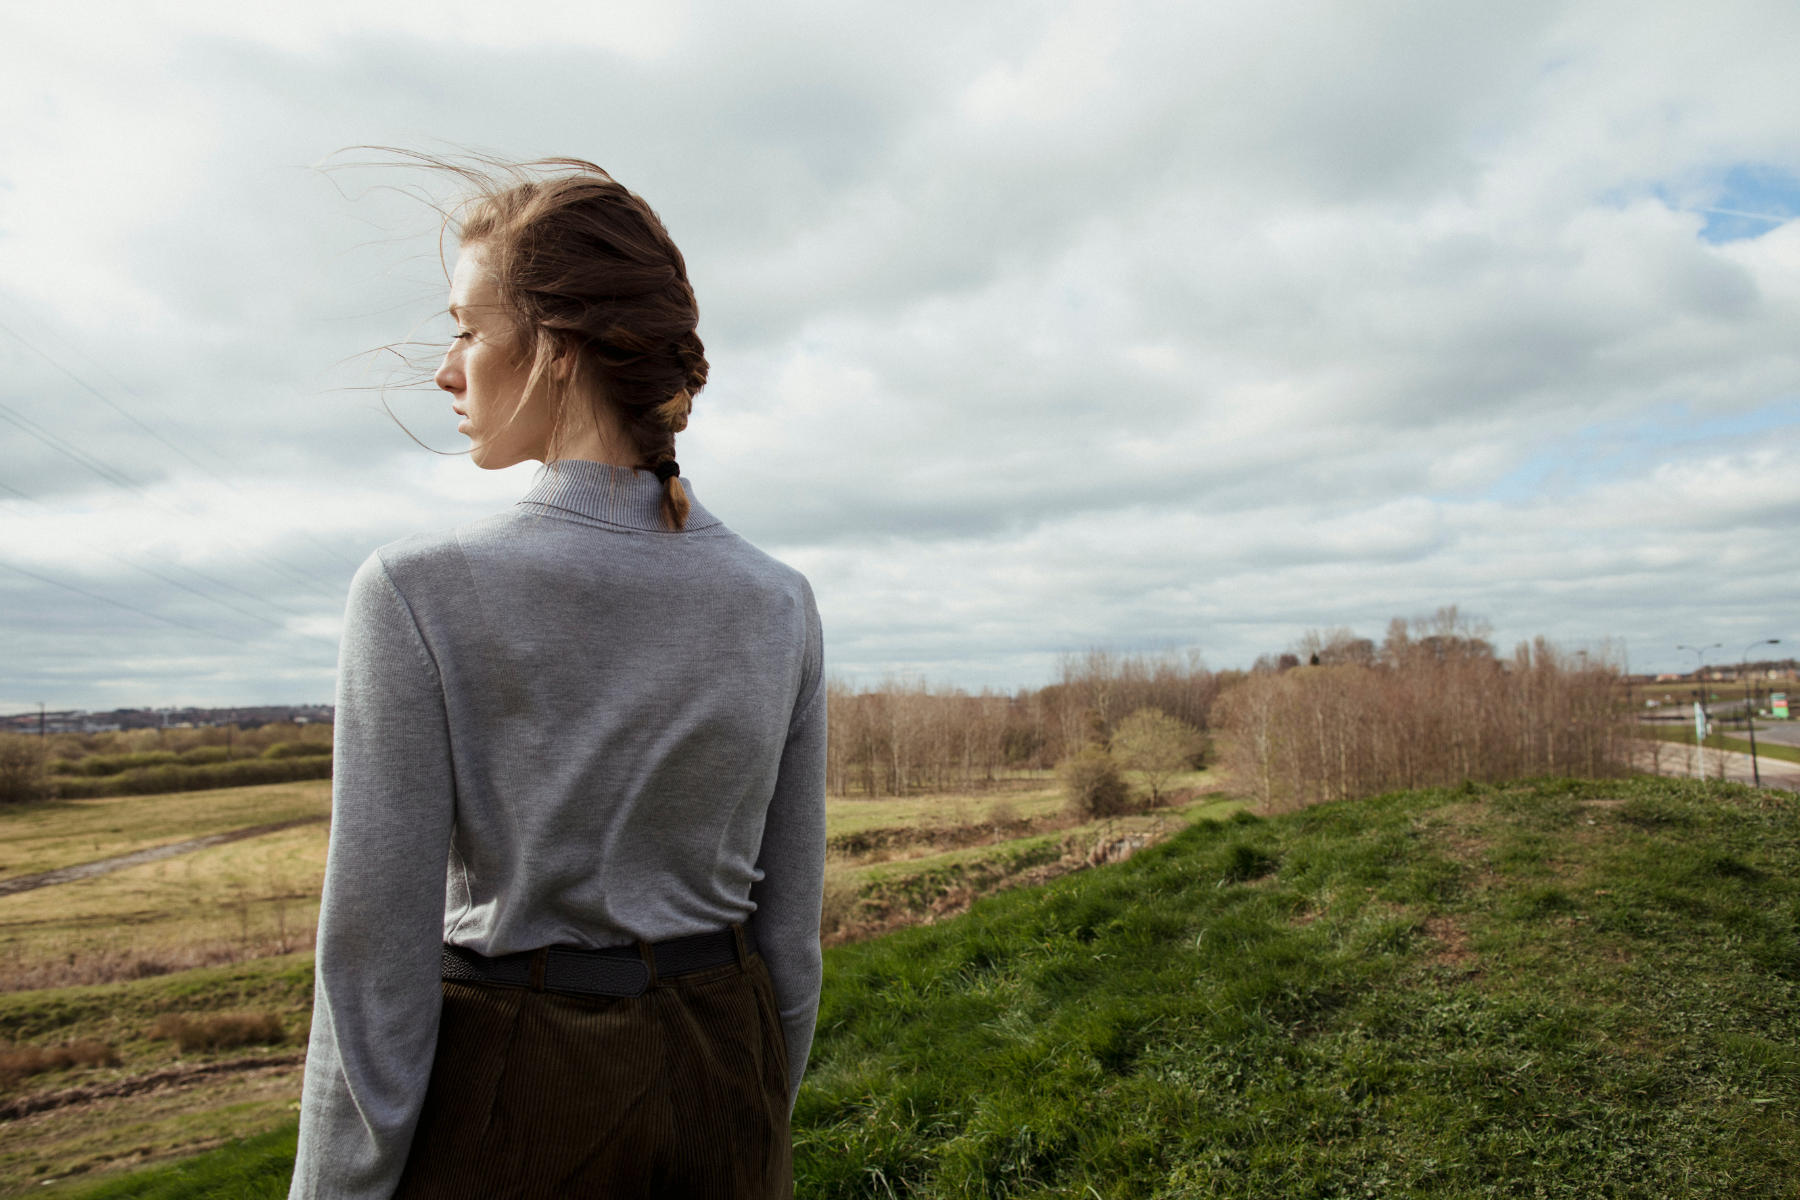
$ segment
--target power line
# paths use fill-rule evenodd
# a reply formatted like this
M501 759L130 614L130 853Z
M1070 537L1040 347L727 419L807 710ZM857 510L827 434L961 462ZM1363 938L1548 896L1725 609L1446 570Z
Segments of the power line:
M142 487L138 483L28 419L4 403L0 403L0 416L9 421L37 440L90 470L108 482L143 495Z
M271 627L334 646L336 641L315 635L289 629L287 625L229 603L176 579L172 579L139 563L135 563L121 555L88 542L90 549L123 565L233 612ZM225 588L290 616L305 617L273 602L179 563L172 562L158 555L148 554L158 561L189 573L217 586ZM0 483L0 489L54 513L43 501L5 483Z
M42 583L83 596L89 599L157 620L191 632L240 645L249 644L239 639L178 621L150 610L137 607L67 584L5 562L0 562L0 567L28 577Z
M32 422L4 403L0 403L0 419L6 419L39 441L95 473L108 482L126 489L178 517L188 519L190 515L176 512L167 505L151 497L140 484ZM316 589L318 594L328 599L337 599L337 593L331 586L277 560L271 561L239 547L239 551L251 560L278 574L284 574L293 582Z
M0 329L79 386L229 491L241 496L243 492L237 486L197 460L178 444L172 441L107 396L5 322L0 320ZM304 529L297 531L321 549L353 567L361 566ZM88 357L52 328L45 326L53 336L57 336L79 356ZM114 376L114 381L130 395L132 389ZM106 368L89 357L88 361L107 374ZM206 448L216 457L224 458L216 449Z
M112 400L25 338L4 321L0 321L0 330L67 377L77 385L136 426L145 433L201 471L213 475L211 471L193 458L185 449L175 443Z

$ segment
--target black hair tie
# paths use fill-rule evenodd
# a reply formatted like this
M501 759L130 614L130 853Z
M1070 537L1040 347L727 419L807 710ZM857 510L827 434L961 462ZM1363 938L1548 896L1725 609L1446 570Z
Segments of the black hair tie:
M680 474L679 464L673 460L669 460L654 466L654 472L660 484L666 484L669 479Z

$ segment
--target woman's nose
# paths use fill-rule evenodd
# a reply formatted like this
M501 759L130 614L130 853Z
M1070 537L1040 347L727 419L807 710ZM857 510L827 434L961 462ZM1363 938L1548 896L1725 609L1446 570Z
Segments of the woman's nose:
M453 363L451 354L446 354L445 359L438 369L434 376L434 383L442 389L453 393L460 390L463 384L462 373L458 365Z

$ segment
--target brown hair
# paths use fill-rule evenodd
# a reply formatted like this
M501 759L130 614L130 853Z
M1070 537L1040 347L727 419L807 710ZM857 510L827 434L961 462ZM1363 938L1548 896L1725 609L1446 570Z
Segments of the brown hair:
M652 470L675 459L674 435L685 428L694 396L707 383L708 365L696 327L699 314L682 255L651 206L592 162L555 157L530 163L430 161L467 181L470 191L450 215L462 246L480 245L502 301L522 333L518 352L532 362L524 394L540 386L550 387L555 414L551 445L568 423L583 416L578 406L590 397L607 406L638 454L637 469ZM673 474L663 481L662 512L671 530L683 529L691 507L685 491ZM573 351L574 369L557 379L551 365Z

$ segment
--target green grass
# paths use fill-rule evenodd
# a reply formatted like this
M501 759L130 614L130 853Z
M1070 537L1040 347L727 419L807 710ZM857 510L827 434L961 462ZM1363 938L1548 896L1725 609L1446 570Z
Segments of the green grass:
M985 899L965 917L830 951L815 1052L795 1117L797 1194L806 1197L1792 1197L1800 1153L1800 810L1789 800L1734 785L1637 779L1596 783L1561 781L1397 794L1274 818L1201 823L1124 864ZM143 1196L258 1194L174 1190Z
M296 1147L297 1130L293 1122L260 1135L237 1141L203 1155L172 1165L147 1170L76 1193L60 1191L37 1193L49 1196L79 1195L84 1200L280 1200L287 1195Z
M1693 745L1692 727L1680 728L1657 728L1640 726L1636 736L1689 746ZM1800 748L1765 740L1758 740L1755 749L1758 757L1800 763ZM1747 754L1752 750L1747 732L1742 736L1715 731L1704 742L1705 747L1729 750Z
M303 1033L310 1014L313 980L312 954L304 952L126 982L0 994L0 1041L46 1043L94 1039L118 1046L129 1057L148 1027L161 1015L225 1011L276 1011L292 1017L296 1033Z

